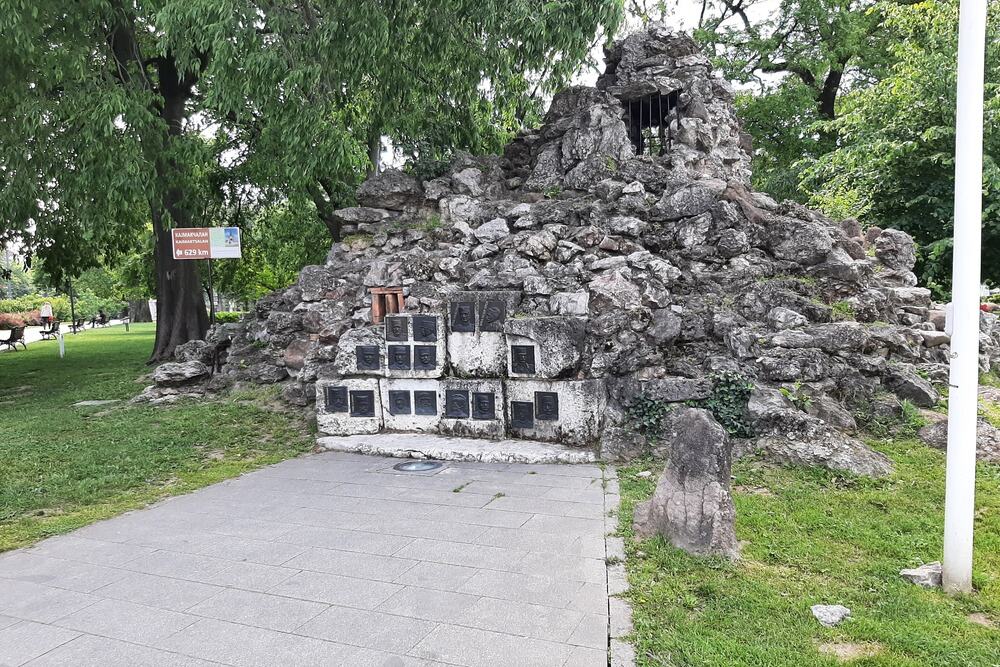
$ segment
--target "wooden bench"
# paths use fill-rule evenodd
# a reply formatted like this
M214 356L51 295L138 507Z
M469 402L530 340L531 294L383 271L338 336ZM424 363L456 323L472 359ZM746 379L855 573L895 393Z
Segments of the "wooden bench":
M25 327L15 327L10 330L10 335L5 339L0 339L0 345L4 345L17 351L17 345L19 342L26 351L26 343L24 337Z
M54 339L59 335L60 325L60 321L56 320L50 324L48 329L42 329L41 336L43 340L50 340Z

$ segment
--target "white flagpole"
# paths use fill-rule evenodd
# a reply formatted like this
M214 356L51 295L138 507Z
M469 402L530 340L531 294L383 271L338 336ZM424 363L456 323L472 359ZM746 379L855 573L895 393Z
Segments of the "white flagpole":
M971 592L976 462L980 296L985 32L988 0L960 0L956 128L955 195L952 299L953 305L953 332L951 340L950 382L943 563L942 577L944 590L954 593Z

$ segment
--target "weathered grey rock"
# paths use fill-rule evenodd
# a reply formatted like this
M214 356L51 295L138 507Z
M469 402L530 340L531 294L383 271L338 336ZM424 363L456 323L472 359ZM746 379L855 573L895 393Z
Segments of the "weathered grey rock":
M301 297L303 301L317 301L323 299L333 287L334 280L332 272L326 267L322 266L307 266L300 271L298 285L301 291Z
M389 211L380 208L362 207L348 207L334 211L334 216L341 221L342 224L351 224L355 225L364 224L375 224L387 220L392 215Z
M773 308L768 312L767 319L772 328L780 330L796 328L806 326L808 322L807 318L801 314L793 310L779 306Z
M913 568L905 568L900 571L900 576L904 579L923 588L940 588L942 584L942 566L941 562L936 561Z
M617 309L630 310L639 307L641 297L638 287L624 277L622 271L609 271L597 277L589 283L590 293L590 313L597 314L610 310Z
M495 218L483 224L474 230L474 234L477 240L482 243L495 243L506 238L510 233L506 220L503 218Z
M175 349L174 356L177 361L182 362L198 361L206 365L211 365L216 352L216 347L204 340L192 340L177 346Z
M420 181L398 169L387 169L366 180L359 188L357 194L358 202L363 206L367 207L397 210L402 210L410 206L421 206L424 201L424 194Z
M665 193L652 210L650 215L653 219L670 221L700 215L709 211L716 203L721 192L696 182L685 186L669 193Z
M170 362L162 364L154 370L151 377L157 386L174 386L188 384L208 377L210 373L210 368L200 361L189 361L185 362Z
M895 229L885 229L875 240L875 255L884 265L893 270L910 271L914 267L916 259L915 245L911 237L905 233Z
M839 605L812 605L811 610L814 617L825 627L833 627L839 624L851 615L851 610L845 606Z
M663 426L663 452L667 460L652 499L635 507L634 525L637 536L645 538L660 534L675 546L695 555L718 555L735 559L739 551L734 530L735 510L730 491L730 446L726 432L706 409L678 408L667 414Z
M589 301L590 297L588 292L582 291L578 292L560 292L553 294L550 298L550 308L554 314L559 315L581 316L589 314Z
M980 417L977 421L977 460L989 462L1000 462L1000 430L995 427L984 418ZM918 437L925 443L938 449L946 450L948 442L948 419L941 419L921 428L918 433Z
M732 258L743 254L749 251L750 247L749 239L747 235L744 231L736 229L727 229L722 231L717 242L716 247L720 255L726 258Z
M894 366L889 369L886 381L888 388L900 398L909 401L920 407L934 407L940 399L940 395L928 381L917 375L912 369Z

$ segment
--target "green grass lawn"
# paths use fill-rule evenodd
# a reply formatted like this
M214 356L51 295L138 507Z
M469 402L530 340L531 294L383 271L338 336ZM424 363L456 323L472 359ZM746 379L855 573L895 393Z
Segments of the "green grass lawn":
M18 547L145 504L165 496L185 492L310 449L312 437L297 418L272 408L274 395L265 390L233 395L220 400L189 401L168 407L132 406L126 401L144 388L137 378L149 370L145 363L153 344L153 324L137 324L126 334L123 325L66 336L66 357L60 360L56 341L30 343L26 351L0 353L0 551ZM74 409L73 402L92 399L121 399L122 404Z
M974 596L954 598L909 584L898 576L899 569L941 559L945 455L912 439L872 442L896 462L896 473L889 479L876 481L843 476L824 471L773 467L754 460L741 460L733 466L738 539L744 542L741 561L733 563L691 558L659 538L638 542L632 536L631 519L635 503L651 496L656 480L636 477L643 469L658 470L651 461L619 469L622 499L620 531L626 538L627 562L635 624L634 638L639 665L798 667L845 664L819 650L823 644L856 644L872 655L851 660L852 666L1000 666L1000 507L1000 466L980 464L978 476ZM852 609L852 617L834 629L822 628L809 611L812 604L843 604ZM970 621L971 614L982 614L995 625L992 629Z

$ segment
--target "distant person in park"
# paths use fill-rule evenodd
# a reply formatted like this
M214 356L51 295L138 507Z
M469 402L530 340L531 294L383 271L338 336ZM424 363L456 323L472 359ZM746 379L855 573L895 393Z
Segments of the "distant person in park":
M49 326L53 319L53 308L50 302L44 301L40 309L40 320L44 326Z

